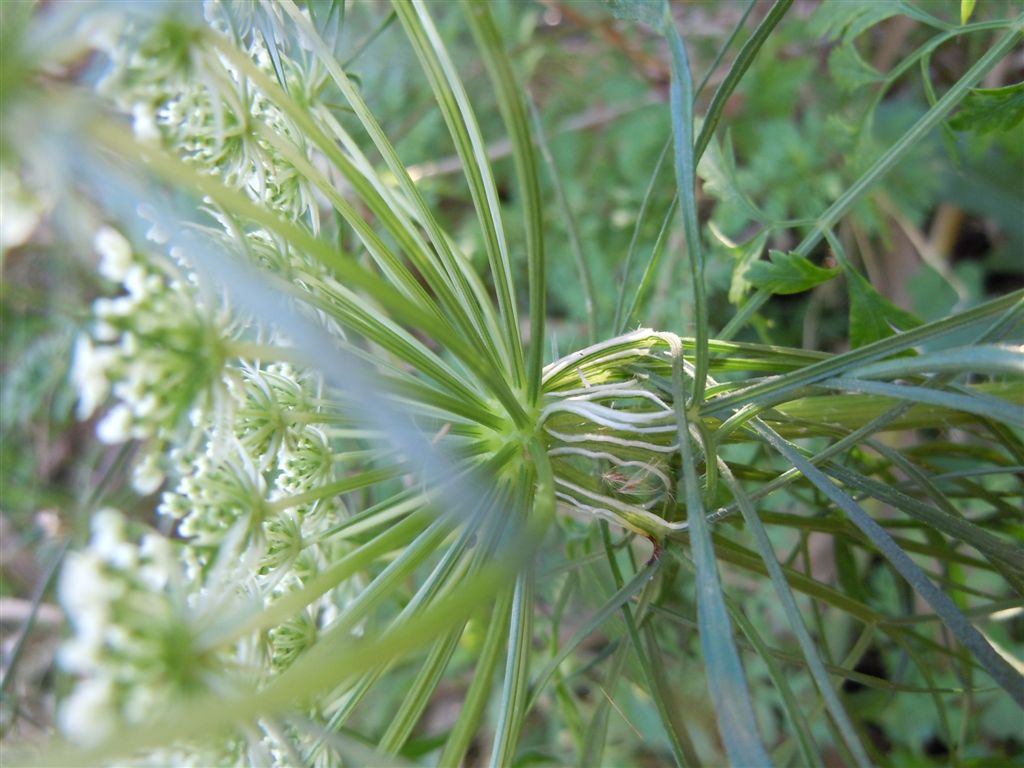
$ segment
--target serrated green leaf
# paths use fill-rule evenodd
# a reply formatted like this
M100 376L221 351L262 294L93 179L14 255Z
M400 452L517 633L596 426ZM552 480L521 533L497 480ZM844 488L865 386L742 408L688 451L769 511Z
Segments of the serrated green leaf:
M961 0L961 8L960 12L961 20L961 24L967 24L974 10L976 4L976 0Z
M1024 120L1024 81L1016 84L998 88L986 89L972 89L963 102L960 110L950 121L950 126L957 131L972 130L980 134L1009 131Z
M846 42L835 48L829 56L829 69L837 85L843 90L849 92L869 84L882 81L885 77L862 58L852 42Z
M808 259L796 252L769 251L770 261L761 261L751 264L745 275L748 282L755 287L775 294L788 295L802 292L833 278L840 272L839 268L824 268L815 265Z
M849 325L851 347L857 348L921 325L922 321L913 314L899 307L883 296L867 280L851 267L845 269L850 301Z
M703 181L703 190L721 201L730 203L738 207L751 220L761 222L768 221L767 217L742 189L737 177L735 156L730 135L727 130L721 143L714 139L710 139L706 150L697 167L697 174Z

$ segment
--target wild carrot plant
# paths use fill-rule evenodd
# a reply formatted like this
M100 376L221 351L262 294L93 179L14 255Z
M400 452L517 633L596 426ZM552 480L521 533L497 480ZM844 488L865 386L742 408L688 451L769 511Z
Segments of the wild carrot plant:
M772 154L738 154L762 139L729 130L730 106L750 81L766 84L797 10L791 0L740 6L715 58L695 55L691 24L708 6L619 1L603 6L396 2L391 7L339 2L209 0L201 4L62 4L4 10L4 165L95 258L101 290L72 347L78 418L94 420L98 441L119 448L113 483L82 503L82 524L55 581L70 629L60 651L59 737L43 747L39 764L615 764L868 765L900 757L874 735L885 705L919 708L954 763L1013 748L980 742L974 716L1019 718L1024 701L1018 607L1024 592L1020 479L1024 468L1024 292L977 293L927 253L957 305L926 321L886 297L861 269L891 223L920 220L932 198L906 213L895 202L907 157L957 152L959 137L1017 130L1022 85L980 88L993 70L1017 67L1024 17L971 4L825 3L798 27L826 42L835 115L813 103L797 124L792 104L764 119L765 151L819 163L800 146L829 136L847 157L786 185ZM574 73L531 72L516 30L561 13L592 18L636 60L664 71L639 193L621 253L591 253L581 245L587 210L573 209L575 182L562 174L541 81ZM842 340L823 351L801 347L776 312L819 312L827 297L849 308ZM402 141L417 120L437 156L455 152L460 182L435 183ZM863 53L879 29L897 21L916 44L879 69ZM388 108L385 91L396 71L417 76L420 102ZM922 94L915 113L890 120L883 110L893 88ZM971 57L936 81L930 62L957 44ZM502 135L511 162L491 157Z

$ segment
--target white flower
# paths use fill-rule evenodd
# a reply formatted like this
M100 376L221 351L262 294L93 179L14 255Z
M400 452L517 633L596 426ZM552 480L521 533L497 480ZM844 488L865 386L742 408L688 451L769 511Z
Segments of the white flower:
M69 739L86 746L90 746L100 743L113 732L117 724L113 704L114 694L112 681L105 678L97 678L83 681L77 685L65 701L59 715L59 721L62 729Z
M152 291L152 281L147 280L148 275L145 269L140 266L133 266L125 273L123 282L129 294L134 298L138 300L145 299Z
M74 635L61 648L59 656L62 667L69 671L85 672L94 668L100 658L110 618L110 604L124 592L124 584L109 578L103 571L103 563L94 551L87 550L69 554L61 573L58 588L59 597L74 628Z
M110 602L123 593L123 585L113 581L104 574L102 561L94 551L86 550L80 552L70 553L62 570L58 588L60 601L73 616L77 625L79 617L84 617L105 611Z
M138 575L140 579L146 586L155 591L163 589L170 579L173 565L173 552L170 544L164 537L151 533L143 536L140 544L139 551L144 564L139 568Z
M87 419L106 398L110 390L110 383L107 377L107 371L115 358L110 350L103 348L95 348L87 336L81 335L76 340L73 354L74 358L71 373L71 378L79 394L79 401L76 413L79 419Z
M152 106L143 102L137 102L132 106L133 129L136 136L140 141L149 142L157 142L160 138L160 134L155 119L155 114Z
M99 319L93 326L93 335L96 340L102 342L112 342L116 340L120 334L120 330L110 323Z
M164 481L164 475L158 464L158 457L156 453L150 453L134 466L131 485L140 495L147 496L157 491Z
M134 307L134 303L130 297L119 297L115 298L99 297L93 303L93 313L103 321L107 321L130 315Z
M105 508L95 513L91 523L92 533L91 547L101 559L119 569L126 570L133 567L137 561L137 553L135 547L124 540L124 520L119 512L111 508Z
M118 404L97 425L96 433L101 442L109 444L117 444L127 442L132 437L132 414L130 408L124 404Z
M93 243L94 248L101 258L99 265L99 271L105 277L114 282L123 282L129 270L132 266L132 250L128 241L121 233L109 226L104 226L97 231Z

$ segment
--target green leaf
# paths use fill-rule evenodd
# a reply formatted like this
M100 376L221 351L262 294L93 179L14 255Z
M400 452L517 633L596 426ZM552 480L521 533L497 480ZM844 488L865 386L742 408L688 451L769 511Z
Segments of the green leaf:
M861 57L855 46L852 42L842 44L834 49L829 56L829 69L837 85L844 91L849 92L870 84L884 80L884 76Z
M697 174L703 181L703 190L721 201L739 206L747 217L754 221L763 222L770 219L757 206L743 190L737 176L735 156L730 135L727 131L721 143L711 138L697 168Z
M913 314L899 307L883 296L872 286L870 282L851 267L847 266L845 270L850 300L849 325L851 347L857 348L919 326L923 322Z
M893 16L900 15L904 12L899 3L892 0L825 0L814 14L811 26L812 31L830 41L843 37L844 41L852 40L868 29Z
M960 12L961 20L961 24L967 24L974 10L976 4L976 0L961 0L961 7Z
M769 253L770 261L760 261L750 265L745 274L747 281L755 287L776 294L788 295L802 292L833 278L840 272L839 268L825 268L816 266L804 256L794 252L786 253L772 249Z
M950 121L950 126L957 131L972 130L980 134L1009 131L1024 120L1024 81L1016 84L993 89L972 89L964 100L960 110Z
M744 243L733 245L727 243L726 248L735 261L729 292L729 302L735 305L739 305L747 295L751 286L747 274L751 266L757 263L770 235L770 230L766 229Z

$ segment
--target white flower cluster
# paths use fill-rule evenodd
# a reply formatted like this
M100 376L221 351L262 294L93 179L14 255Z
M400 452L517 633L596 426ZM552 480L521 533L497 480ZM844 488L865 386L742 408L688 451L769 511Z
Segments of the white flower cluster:
M125 539L123 518L108 510L95 516L90 546L70 557L61 594L75 630L62 655L64 669L80 678L61 710L66 735L85 743L99 740L119 723L144 721L208 672L204 666L213 656L187 656L192 630L203 623L186 618L227 553L238 553L239 577L229 580L259 606L266 606L308 583L337 553L327 535L343 507L329 487L343 458L359 453L335 454L340 445L318 378L287 363L257 363L240 359L231 352L233 325L225 309L214 309L184 261L140 256L117 230L104 226L95 237L101 275L125 288L122 296L96 300L93 334L77 340L72 378L79 391L79 417L88 418L110 398L115 403L96 425L100 439L110 443L141 439L148 446L133 476L136 489L148 495L171 478L170 489L163 493L157 512L176 524L177 544L149 533L138 546ZM313 602L305 611L234 649L218 650L217 668L246 668L259 679L287 668L337 614L343 597L336 591Z
M75 345L72 378L79 393L78 417L87 418L112 394L117 402L98 423L97 434L102 441L113 444L135 439L154 439L159 446L175 440L188 425L207 418L227 406L223 375L227 354L225 339L229 332L228 311L201 295L194 275L168 260L136 257L129 242L113 228L103 227L96 235L94 245L100 256L100 274L125 288L122 296L96 299L93 310L96 319L91 336L80 336ZM154 492L164 478L152 455L139 464L134 483L141 493Z
M350 600L347 586L330 591L284 622L227 647L207 648L194 640L213 603L245 599L259 610L310 582L349 545L330 539L344 506L332 487L340 468L360 466L363 447L324 400L320 378L289 363L253 360L252 349L273 351L273 333L261 328L259 342L242 342L243 325L197 274L185 254L172 248L168 258L138 251L118 230L103 226L94 237L101 275L122 289L120 295L95 301L93 329L76 342L72 377L79 394L78 416L86 419L111 402L96 426L99 439L110 444L140 440L145 450L134 470L133 486L146 496L164 487L157 510L176 535L171 540L148 533L137 546L126 536L123 517L110 511L96 514L90 545L70 558L60 593L75 630L62 655L64 669L78 678L60 716L66 735L83 743L99 741L120 723L146 721L176 697L231 684L227 670L244 670L248 683L261 682L289 667ZM197 45L186 25L167 20L144 32L127 23L120 43L107 48L113 68L100 86L133 120L137 138L160 142L183 158L310 230L318 229L316 205L301 176L253 128L255 120L288 139L298 135L282 113L208 47ZM314 270L285 244L261 229L243 231L213 210L229 241L275 271L300 274L294 285L315 292ZM276 71L255 18L264 11L260 4L231 3L232 16L219 1L205 5L214 33L235 36L262 71ZM173 763L253 762L242 754L256 743L262 762L291 762L300 735L267 730L243 748L238 740L217 758L197 753L166 755ZM282 56L289 89L311 94L318 89L300 67ZM238 578L225 576L224 562L232 562ZM150 230L151 241L167 243L161 232ZM329 752L314 750L314 760L319 764Z
M173 18L140 28L127 21L122 44L108 48L112 66L98 88L131 117L134 133L140 141L162 144L229 185L240 188L262 204L295 220L307 216L314 229L318 226L318 210L310 184L259 132L258 125L300 147L300 134L285 114L222 57L197 43L194 29ZM255 18L273 12L272 7L209 0L203 5L210 30L234 40L261 70L276 79L280 74L291 91L311 95L319 91L320 83L286 57L276 56L276 64ZM274 39L275 47L284 42Z
M59 594L75 633L62 647L60 658L63 668L82 677L62 707L59 720L67 736L86 744L102 741L122 722L142 722L157 715L179 695L207 684L207 676L222 674L223 660L206 657L195 648L196 628L184 599L186 583L172 542L153 532L145 534L138 545L127 540L123 515L110 508L93 514L90 547L70 554L60 577Z
M75 633L61 648L60 661L64 670L81 676L58 714L61 728L70 739L84 746L97 745L125 725L153 722L208 692L228 697L256 672L286 667L316 635L315 617L308 613L271 631L265 639L266 651L255 650L245 641L229 648L206 647L202 632L216 615L254 589L244 581L244 569L218 574L217 583L194 579L186 566L191 554L187 544L172 541L150 530L135 545L126 532L126 520L120 512L107 508L92 517L92 537L89 548L70 554L60 579L59 594ZM279 747L280 734L270 732L229 737L200 745L179 744L133 757L128 764L194 766L265 763ZM259 662L269 651L270 665Z

